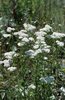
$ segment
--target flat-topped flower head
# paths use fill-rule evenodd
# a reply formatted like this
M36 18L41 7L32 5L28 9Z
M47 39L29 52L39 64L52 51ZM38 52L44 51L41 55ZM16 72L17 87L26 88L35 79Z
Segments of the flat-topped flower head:
M25 37L21 40L24 42L29 42L29 39L26 37Z
M13 51L8 52L4 53L5 58L10 59L12 59L12 56L16 53Z
M14 67L10 67L6 69L11 72L12 72L16 70L18 68Z
M53 31L52 27L47 24L46 24L44 28L43 28L39 30L47 33L50 33L50 35Z
M38 36L42 36L42 37L46 35L48 33L41 31L39 31L34 33L36 34L34 35Z
M7 27L7 32L9 33L15 30L15 28Z
M50 49L48 48L42 48L42 52L43 51L47 53L50 53Z
M31 41L34 41L34 38L33 37L29 37L30 42Z
M9 67L10 65L10 61L6 59L3 61L4 67Z
M18 42L18 44L17 44L19 47L24 46L25 42Z
M11 34L3 34L3 37L6 38L11 37Z
M30 31L32 31L36 29L36 27L30 24L24 23L23 25L25 29L25 30Z
M32 49L29 50L24 53L29 56L32 56L34 54L34 50L30 50Z
M63 33L53 32L53 35L52 33L51 38L56 39L57 38L61 38L65 37L65 34Z
M64 42L61 42L57 40L56 42L58 46L63 47L64 46Z
M38 49L39 47L38 43L37 45L36 43L33 47L34 49Z
M17 32L12 33L16 36L18 35L19 37L19 39L21 39L25 37L28 37L28 33L27 35L26 32L25 32L21 30Z

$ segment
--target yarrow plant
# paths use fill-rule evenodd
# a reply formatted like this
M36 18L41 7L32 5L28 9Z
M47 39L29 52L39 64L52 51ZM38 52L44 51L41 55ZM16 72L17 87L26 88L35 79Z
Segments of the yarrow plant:
M6 33L2 32L1 35L1 39L0 44L1 48L0 67L0 87L1 91L0 96L2 100L4 99L5 100L33 100L31 99L38 100L60 100L60 97L63 98L65 97L65 88L63 84L64 80L64 74L65 70L63 66L62 68L61 58L62 56L62 52L64 55L65 51L64 53L65 47L64 49L65 43L64 41L65 35L64 33L53 32L53 30L51 26L47 25L45 25L45 27L38 30L37 31L36 27L30 24L26 23L23 24L24 28L25 29L22 29L17 32L15 28L8 27Z

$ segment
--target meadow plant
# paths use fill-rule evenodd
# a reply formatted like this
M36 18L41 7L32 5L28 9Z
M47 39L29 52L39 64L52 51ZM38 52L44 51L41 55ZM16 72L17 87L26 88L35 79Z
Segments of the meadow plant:
M5 32L1 30L0 35L1 33L0 48L0 86L0 96L1 100L62 100L59 98L65 98L65 83L64 85L65 78L65 74L64 76L65 71L65 67L62 67L62 61L61 63L62 57L63 56L64 58L65 50L65 40L64 42L65 34L63 33L53 32L53 30L51 26L47 25L45 25L45 27L38 29L35 28L37 27L27 23L25 23L24 22L23 27L25 27L18 31L16 31L16 26L15 28L9 27L7 27L6 32Z

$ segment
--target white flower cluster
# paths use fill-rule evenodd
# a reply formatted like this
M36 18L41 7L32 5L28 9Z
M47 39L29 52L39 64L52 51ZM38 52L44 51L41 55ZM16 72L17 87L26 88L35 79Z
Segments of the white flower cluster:
M44 54L50 53L52 48L51 49L51 45L48 45L46 42L46 36L50 35L49 36L53 39L56 39L56 44L61 47L65 46L64 45L64 42L59 41L58 39L65 37L65 34L63 33L54 32L53 31L52 27L48 26L50 25L45 25L45 27L41 29L38 30L40 31L33 31L37 28L36 27L30 24L24 23L23 25L24 27L24 31L23 29L17 32L14 32L13 34L15 37L16 35L19 40L17 43L17 46L21 47L22 46L23 46L27 43L29 43L29 46L31 42L32 43L33 43L32 47L30 46L31 48L28 49L23 52L25 52L24 56L26 53L26 56L30 56L28 57L33 58L39 54L45 53ZM18 49L14 46L14 50L9 52L5 52L4 54L5 60L1 61L0 60L0 64L4 64L4 67L7 67L9 71L13 71L17 68L15 66L14 68L10 66L10 63L14 56L15 58L18 54L17 55L15 51ZM8 38L6 37L11 37L10 31L11 32L15 30L16 29L9 27L7 29L8 34L3 34L3 37ZM48 59L47 54L44 58L43 56L44 60L47 60ZM53 33L52 35L48 34L49 32L53 32Z
M45 25L45 27L41 29L40 30L40 31L47 32L47 33L52 31L53 32L52 26L51 28L49 25Z
M52 46L47 45L45 41L45 35L47 35L47 32L43 31L45 30L40 29L40 30L34 33L34 34L36 37L35 44L34 42L33 49L31 51L30 49L24 53L28 55L32 58L34 58L36 56L38 56L36 55L43 52L50 53L50 47ZM45 27L46 29L47 27L48 26L48 31L52 28L48 25L47 24Z
M15 71L17 68L15 67L9 67L7 70L11 72Z
M11 67L11 63L14 56L18 56L17 52L16 54L15 51L11 51L9 52L4 53L4 55L5 59L1 61L0 60L0 65L4 64L2 65L6 68L7 68L8 71L12 72L16 70L18 68L14 67Z
M10 61L8 59L4 59L6 60L0 61L0 65L3 64L4 64L4 67L9 67L10 65Z
M7 27L7 32L10 33L15 30L15 28Z
M23 45L31 40L33 40L33 39L28 37L28 34L25 33L28 31L24 30L20 30L20 31L12 33L16 36L18 35L18 36L21 41L19 43L18 41L18 46L23 46Z
M10 60L4 59L6 60L3 60L4 67L9 67L10 65Z
M28 31L24 30L21 30L17 32L12 33L16 36L17 34L19 37L19 39L21 39L25 37L28 37L28 34L25 33Z
M47 60L48 58L49 57L44 57L44 60Z
M60 42L58 39L56 42L58 46L63 47L64 46L64 42Z
M65 94L65 88L63 87L61 87L60 90L62 92Z
M25 30L30 31L32 31L36 29L36 27L30 24L24 23L23 25L25 29Z
M63 33L53 32L53 35L52 33L51 38L56 39L57 38L61 38L65 37L65 34Z
M4 53L5 58L9 59L13 59L12 58L15 53L14 51L12 51Z
M3 37L6 38L11 37L11 34L3 34Z
M36 55L43 52L48 53L50 53L50 50L51 46L47 44L45 40L45 36L49 35L52 39L58 39L64 37L65 37L65 34L63 33L53 32L52 26L51 28L49 25L45 25L45 27L41 29L38 29L40 30L32 33L36 36L35 40L32 35L31 38L28 33L27 35L27 31L32 31L36 29L36 27L32 25L25 23L24 22L24 26L25 30L21 30L18 32L14 32L14 35L18 35L20 40L22 41L18 42L18 46L22 46L26 43L30 43L31 40L32 42L33 40L34 44L32 49L28 48L30 49L26 51L25 54L30 56L31 58L35 58L33 57L38 56ZM56 42L58 46L62 47L63 45L64 47L64 43L57 40ZM54 33L51 35L50 35L47 33L49 32L53 33L52 32Z

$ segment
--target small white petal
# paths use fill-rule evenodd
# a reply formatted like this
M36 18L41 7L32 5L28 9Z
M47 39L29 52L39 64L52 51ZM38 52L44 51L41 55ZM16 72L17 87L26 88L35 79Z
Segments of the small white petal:
M34 49L38 49L39 47L39 45L34 45L33 47Z
M33 37L29 37L30 42L31 41L34 41L34 38Z
M29 39L25 37L21 40L24 42L29 42Z
M49 58L45 57L44 56L44 60L47 60Z
M11 72L15 71L17 68L15 67L9 67L7 70Z
M4 67L9 67L10 65L10 61L6 59L2 62L4 63Z
M15 28L8 27L7 30L7 32L11 33L10 32L15 30Z

